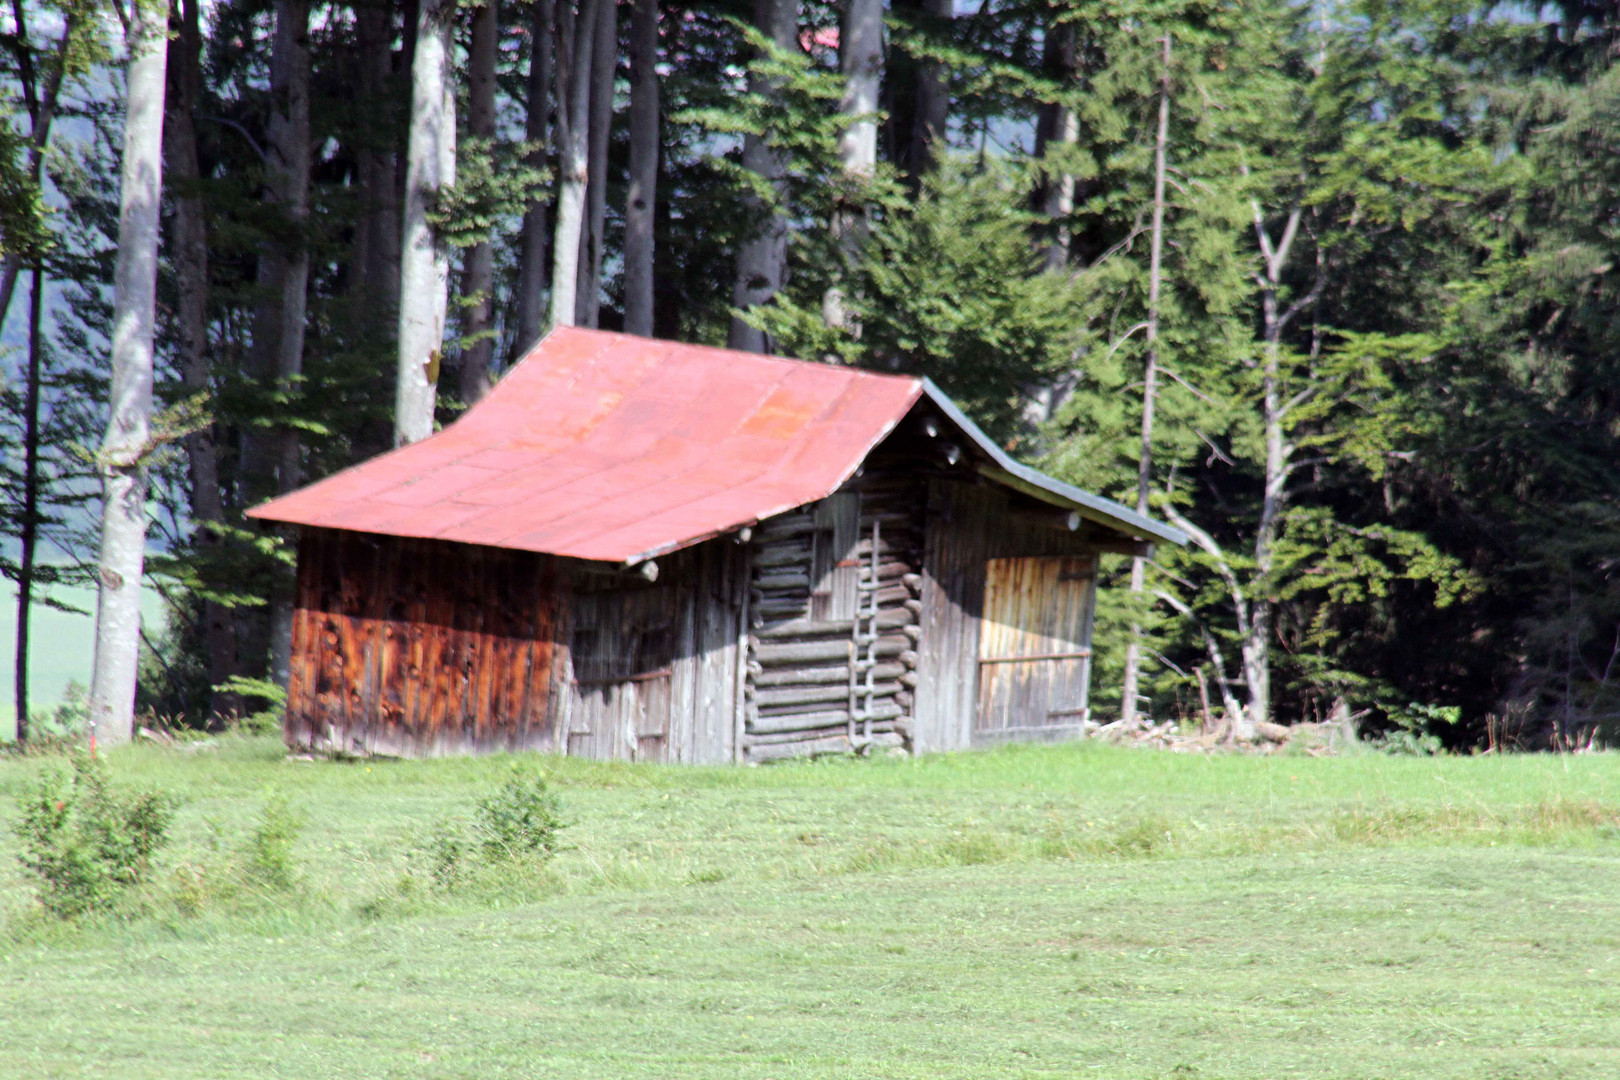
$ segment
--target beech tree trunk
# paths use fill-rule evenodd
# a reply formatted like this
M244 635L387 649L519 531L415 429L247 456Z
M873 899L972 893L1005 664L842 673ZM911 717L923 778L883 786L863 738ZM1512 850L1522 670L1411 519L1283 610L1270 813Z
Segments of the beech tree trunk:
M420 0L411 70L412 95L402 233L401 287L399 304L394 441L399 447L432 435L437 380L439 375L448 303L449 260L446 246L427 221L428 208L441 187L455 182L456 117L452 67L454 0Z
M557 34L556 83L558 144L558 207L552 255L553 267L549 325L576 325L581 239L585 221L585 201L590 169L589 148L591 69L600 5L612 0L577 0L564 0L559 10Z
M546 260L549 237L548 217L549 195L532 200L525 212L520 239L520 263L516 302L516 329L513 339L513 362L519 359L534 343L541 334L546 282ZM527 79L525 138L532 143L547 144L552 122L552 96L555 20L555 0L533 0L531 11L531 49ZM549 155L546 149L537 149L527 158L531 167L543 167Z
M599 325L601 277L607 200L608 150L612 113L613 89L617 58L617 0L603 0L597 10L599 20L594 37L589 99L589 148L586 234L578 268L579 283L576 304L576 324L594 328Z
M469 340L460 358L459 389L463 401L470 405L481 399L489 388L494 348L494 250L487 237L467 251L464 278L465 299L471 304L466 310L465 335ZM496 66L498 45L497 0L490 0L475 10L472 20L468 75L468 135L488 141L495 137L495 110Z
M659 18L657 0L634 0L631 21L630 79L631 83L629 167L625 217L624 270L624 331L641 336L652 336L655 241L654 215L660 146L660 111L658 74Z
M1150 244L1149 286L1145 335L1145 350L1137 499L1137 513L1148 514L1153 460L1153 434L1158 366L1158 338L1162 273L1163 226L1165 205L1166 159L1169 119L1171 39L1168 32L1162 40L1162 60L1155 153L1154 195ZM1137 725L1141 650L1141 626L1133 624L1126 650L1121 719L1127 728ZM1144 590L1146 560L1139 555L1132 558L1130 589L1133 596L1140 597Z
M845 177L855 186L873 177L877 158L877 113L882 72L883 0L847 0L840 35L840 67L845 86L839 109L847 124L839 142L840 163ZM832 228L848 260L852 260L861 240L865 216L862 208L850 206L835 211ZM823 319L829 327L855 330L842 288L835 284L823 297Z
M140 634L140 598L143 569L152 409L154 322L162 180L162 150L166 57L166 20L140 3L128 8L126 102L120 189L120 211L115 269L108 426L99 453L104 499L97 570L99 584L89 706L91 742L124 743L132 736Z
M208 260L206 215L200 179L194 117L200 91L202 38L200 29L199 0L181 0L172 24L169 43L167 112L164 136L164 157L173 212L170 237L176 299L175 320L177 364L186 394L211 394L207 331ZM190 484L190 509L199 545L205 552L219 548L224 511L214 431L211 424L189 434L184 441ZM210 687L218 686L236 673L236 625L233 610L207 599L201 606L202 633ZM241 702L237 694L211 692L210 709L214 715L229 716L240 712Z
M732 304L742 312L767 303L782 287L786 266L787 225L775 208L764 208L755 196L747 196L749 214L766 218L758 233L745 240L738 251ZM798 45L799 0L755 0L755 26L781 50L792 50ZM742 164L746 168L777 186L785 171L781 158L772 147L767 134L745 136ZM772 352L765 333L733 315L728 334L728 347L758 353ZM776 89L769 81L750 75L750 91L768 96Z

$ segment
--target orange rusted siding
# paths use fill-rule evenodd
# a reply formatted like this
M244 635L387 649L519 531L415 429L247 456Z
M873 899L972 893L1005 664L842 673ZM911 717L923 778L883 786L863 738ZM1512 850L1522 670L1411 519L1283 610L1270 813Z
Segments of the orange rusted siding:
M286 729L287 742L296 748L326 751L425 755L552 747L550 720L556 615L561 591L553 559L539 554L310 528L301 540Z

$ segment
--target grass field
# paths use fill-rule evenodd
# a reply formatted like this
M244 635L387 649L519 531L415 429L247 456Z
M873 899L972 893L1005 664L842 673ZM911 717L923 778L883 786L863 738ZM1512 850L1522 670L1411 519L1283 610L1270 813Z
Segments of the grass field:
M53 934L28 915L25 885L8 857L0 873L8 930L0 942L0 1075L160 1077L1311 1077L1613 1077L1620 1071L1620 760L1612 756L1471 758L1197 758L1096 746L1026 748L908 761L832 762L748 770L615 767L540 758L565 802L570 846L545 872L445 893L398 887L422 879L420 846L444 815L464 813L506 775L510 761L303 763L285 761L274 741L240 739L192 753L136 747L114 758L121 779L165 786L186 799L163 875L175 881L215 857L208 838L244 830L272 792L283 794L310 822L296 850L302 884L289 898L180 913L158 901L130 922ZM0 760L0 814L7 815L38 759Z

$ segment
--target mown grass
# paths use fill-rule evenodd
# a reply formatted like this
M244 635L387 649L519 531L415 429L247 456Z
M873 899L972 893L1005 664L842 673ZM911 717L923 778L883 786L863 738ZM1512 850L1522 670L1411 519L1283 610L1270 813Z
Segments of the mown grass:
M13 859L0 858L0 893L8 928L0 946L0 1007L8 1018L0 1075L559 1076L823 1077L890 1076L1552 1077L1620 1075L1615 916L1620 915L1620 770L1616 758L1198 758L1097 746L1027 747L918 760L834 761L761 769L673 769L536 759L565 801L567 849L547 867L474 873L454 892L432 888L421 852L436 823L469 810L506 775L510 761L294 763L271 740L231 740L192 753L137 746L114 759L120 779L163 786L185 798L174 847L136 918L60 931L33 919ZM306 818L292 890L205 889L266 804L279 796ZM0 816L39 764L25 759L0 762Z

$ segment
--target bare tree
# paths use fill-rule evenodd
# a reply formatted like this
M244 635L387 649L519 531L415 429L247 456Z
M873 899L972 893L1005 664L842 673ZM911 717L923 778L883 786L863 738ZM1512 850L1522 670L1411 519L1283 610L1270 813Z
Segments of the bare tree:
M777 212L767 211L752 194L747 198L752 215L766 215L761 230L744 241L738 251L732 304L742 312L765 303L781 289L786 271L787 224ZM796 46L799 20L799 0L755 0L755 25L778 49L789 50ZM774 186L786 172L780 155L774 150L766 133L745 136L742 165ZM728 347L754 352L770 352L764 332L733 316L728 333ZM775 89L770 81L750 74L749 91L769 97Z
M653 332L654 271L654 217L660 145L660 110L658 73L659 19L657 0L634 0L631 19L630 54L631 105L630 114L629 180L625 214L624 273L624 328L627 333L651 337Z
M847 0L840 35L840 69L846 83L839 109L847 124L838 144L843 175L856 186L874 176L877 158L877 113L883 68L883 0ZM835 212L832 229L848 257L858 247L865 217L859 208L845 206ZM842 289L835 285L823 297L823 318L828 326L854 330Z
M1172 40L1168 31L1162 39L1161 70L1154 160L1155 166L1149 267L1148 300L1144 331L1145 349L1137 498L1137 512L1144 515L1148 513L1153 460L1153 433L1159 358L1158 350L1166 176L1171 80L1170 68ZM1127 644L1122 695L1121 720L1127 728L1138 724L1138 704L1141 655L1141 627L1133 624ZM1130 590L1133 597L1140 597L1144 590L1146 558L1136 554L1132 559Z
M112 335L109 423L99 452L104 501L97 571L99 584L89 708L91 741L124 742L132 736L140 634L140 599L143 570L153 391L153 344L162 178L162 153L166 59L166 19L146 5L131 2L124 17L128 57Z
M521 357L540 335L544 306L543 301L546 278L546 259L549 239L548 216L548 196L533 199L525 211L520 240L520 263L516 302L516 331L513 338L513 360ZM529 67L527 71L525 137L532 144L544 144L549 136L552 122L553 40L555 32L555 0L533 0L531 11ZM544 166L547 156L547 149L537 148L529 155L528 164L537 169Z
M463 401L471 404L482 398L489 388L494 348L494 249L487 235L467 251L464 275L464 290L466 302L465 333L468 342L462 353L458 388ZM488 0L473 13L468 70L468 135L485 141L486 146L494 139L496 118L495 103L498 26L497 0Z
M454 0L421 0L411 70L412 93L404 211L394 435L396 446L419 441L431 434L448 303L449 262L446 246L428 221L428 209L440 187L454 184L456 143L455 96L452 75L452 24L456 9Z
M585 221L585 203L589 174L589 146L591 71L600 5L613 0L564 0L558 11L555 66L556 116L559 150L558 206L552 255L553 267L549 325L575 325L581 239Z
M607 205L608 153L618 41L617 24L617 0L602 0L598 10L598 23L594 37L589 99L587 213L584 248L580 255L576 305L577 324L595 328L599 323L601 278Z

